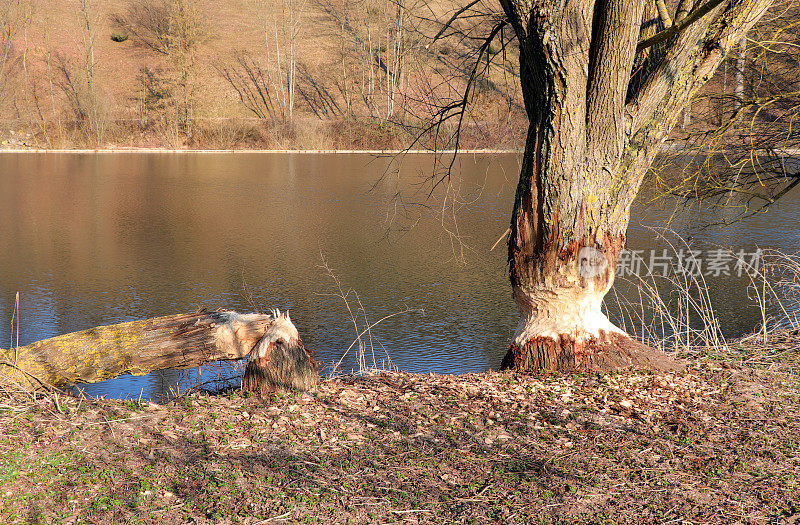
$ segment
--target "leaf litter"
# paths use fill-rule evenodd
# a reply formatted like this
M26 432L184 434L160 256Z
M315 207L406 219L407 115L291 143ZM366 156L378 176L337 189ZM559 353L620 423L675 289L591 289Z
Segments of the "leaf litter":
M701 361L682 374L621 373L556 376L532 376L491 372L456 376L378 371L322 381L316 392L245 398L236 392L221 395L189 394L164 405L134 401L82 400L62 397L27 400L8 394L0 404L0 521L7 523L296 523L795 523L800 517L800 399L795 376Z

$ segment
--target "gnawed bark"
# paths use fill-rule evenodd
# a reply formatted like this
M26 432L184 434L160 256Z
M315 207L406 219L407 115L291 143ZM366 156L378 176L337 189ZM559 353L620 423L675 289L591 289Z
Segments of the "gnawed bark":
M257 344L253 350L246 368L242 386L243 390L263 395L295 388L299 390L310 390L316 385L318 378L317 365L301 342L299 335L288 314L280 314L277 310L274 314L274 325Z
M235 360L247 357L262 339L276 329L276 316L263 314L242 314L232 311L214 311L174 315L104 326L58 336L15 349L0 351L0 379L24 389L35 390L45 387L63 387L71 384L96 382L116 377L123 374L142 375L161 369L178 369L196 367L212 361Z
M566 0L562 2L500 0L520 43L520 80L530 123L511 223L508 255L510 279L522 319L503 366L520 370L566 371L631 367L672 369L680 367L667 356L637 343L610 322L601 311L601 301L613 284L618 254L624 246L631 205L658 149L671 132L683 107L714 72L731 46L761 17L774 0L738 0L698 2L691 10L686 1L678 3L671 32L653 35L652 10L646 3L627 0ZM650 42L660 42L658 52L648 52ZM587 256L598 261L585 267Z

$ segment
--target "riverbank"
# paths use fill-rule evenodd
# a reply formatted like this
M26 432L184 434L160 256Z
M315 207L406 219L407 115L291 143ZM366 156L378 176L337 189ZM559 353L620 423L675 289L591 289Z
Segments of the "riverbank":
M456 153L463 155L523 154L523 150L519 149L459 149L458 151L451 149L442 150L435 152L428 150L374 149L227 149L179 149L157 148L128 148L106 149L27 149L23 148L5 149L0 148L0 154L5 153L65 154L309 154L316 155L343 154L392 155L430 155L434 154L449 155Z
M795 334L768 349L753 346L727 349L727 361L697 361L684 373L659 375L639 373L536 378L496 372L450 376L381 372L325 380L313 394L294 393L266 399L241 397L236 391L223 395L191 394L164 405L135 401L81 400L59 396L33 400L7 393L0 407L0 478L2 482L0 521L7 523L344 523L349 522L504 523L793 523L800 513L800 400L796 370L798 346Z
M523 154L525 149L516 147L480 148L472 147L468 148L431 150L427 149L400 149L396 148L376 149L316 149L312 148L294 149L277 148L273 149L246 148L226 149L206 149L151 147L117 147L113 146L102 148L41 148L17 144L0 146L0 153L15 154L23 153L32 154L306 154L319 155L342 154L346 155L361 154L384 156L393 155L451 155L455 153L462 155L476 155ZM684 154L688 158L698 155L702 156L704 152L695 150L689 145L679 142L668 142L659 149L662 154L679 155ZM800 148L785 148L771 152L786 157L800 157ZM720 149L713 153L719 155L725 154L726 150ZM765 155L769 152L759 150L752 153Z

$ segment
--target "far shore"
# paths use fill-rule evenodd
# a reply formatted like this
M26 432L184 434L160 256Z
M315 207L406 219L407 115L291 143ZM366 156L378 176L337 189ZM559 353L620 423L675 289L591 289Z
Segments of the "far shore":
M442 150L435 152L427 150L373 149L369 150L349 149L181 149L159 148L113 148L91 149L52 149L19 148L15 149L0 149L0 153L46 153L69 154L112 154L135 153L192 154L204 154L255 153L262 154L266 153L273 154L360 154L383 155L399 155L412 154L416 155L445 154L515 154L522 153L523 149L484 149Z
M320 155L359 154L385 156L392 155L451 155L455 153L462 155L522 154L525 150L520 148L496 149L489 148L483 149L463 149L455 150L451 149L435 151L420 149L411 150L395 149L241 149L206 149L172 148L116 147L91 149L86 148L76 149L23 148L0 148L0 154L19 154L23 153L32 154L309 154ZM683 144L675 142L661 146L661 151L675 153L685 150L692 152ZM772 152L788 157L800 157L800 148L789 148ZM756 154L766 154L766 151L757 151ZM721 154L725 151L720 150L712 153ZM702 154L706 152L697 151L691 153Z

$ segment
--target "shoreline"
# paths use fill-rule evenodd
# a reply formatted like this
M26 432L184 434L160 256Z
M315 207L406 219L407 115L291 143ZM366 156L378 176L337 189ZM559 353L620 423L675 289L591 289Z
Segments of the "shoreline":
M0 148L0 154L62 154L66 155L107 154L252 154L311 155L367 155L386 156L409 155L451 155L455 153L459 155L479 155L524 154L524 148L493 149L495 148L477 149L442 150L437 152L421 149L413 150L391 149L243 149L190 149L168 148L104 148L90 149L86 148L72 149L60 149L26 148ZM769 152L764 150L754 151L756 155L776 153L783 157L800 157L800 148L791 148ZM684 150L691 152L691 147L687 150L684 144L671 143L663 145L659 150L664 153L678 153ZM712 153L716 155L724 155L727 150L720 150ZM695 156L707 154L706 152L694 152Z
M453 154L456 150L445 150L434 152L427 150L404 150L392 149L384 150L380 149L370 150L346 149L342 150L314 149L295 150L291 149L174 149L164 148L127 148L95 149L42 149L21 148L17 149L0 149L0 154L9 153L66 154L128 154L132 153L141 154L246 154L305 154L326 155L349 154L390 155L403 155L407 154L416 155ZM523 149L467 149L465 150L458 150L458 154L472 155L493 154L523 154Z

